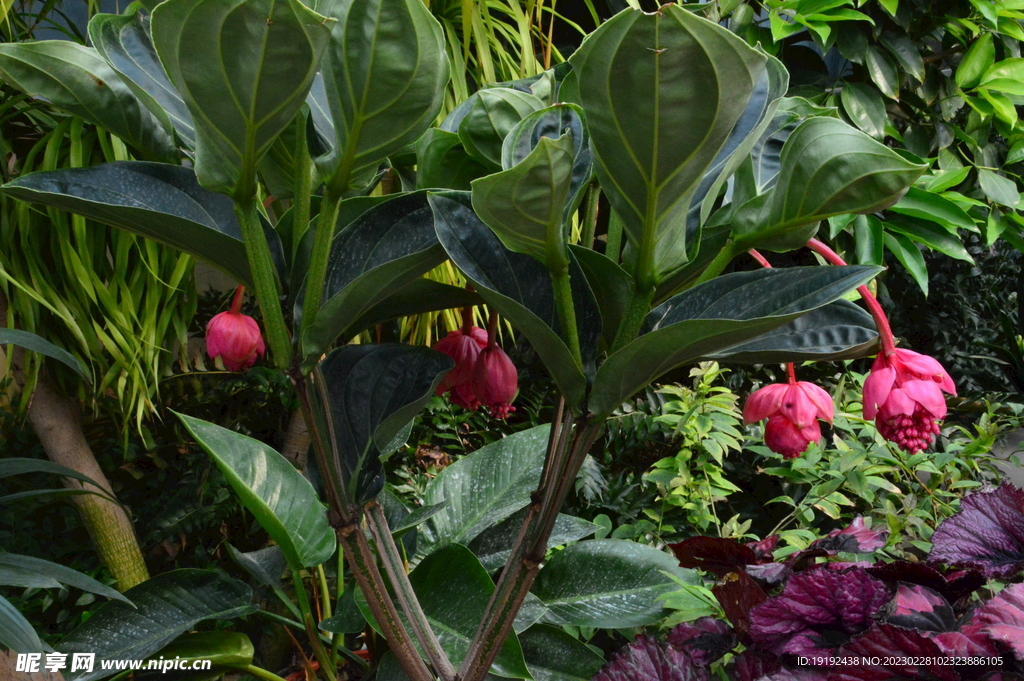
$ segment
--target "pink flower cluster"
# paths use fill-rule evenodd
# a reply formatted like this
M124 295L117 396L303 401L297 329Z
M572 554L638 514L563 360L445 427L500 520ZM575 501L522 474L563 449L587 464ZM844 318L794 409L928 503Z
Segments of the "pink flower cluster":
M432 348L451 357L455 362L455 366L445 377L437 389L438 396L450 391L452 403L473 411L482 406L488 407L492 416L498 418L505 418L516 409L511 406L518 389L518 374L516 368L506 353L496 344L493 331L489 332L468 324L436 342Z

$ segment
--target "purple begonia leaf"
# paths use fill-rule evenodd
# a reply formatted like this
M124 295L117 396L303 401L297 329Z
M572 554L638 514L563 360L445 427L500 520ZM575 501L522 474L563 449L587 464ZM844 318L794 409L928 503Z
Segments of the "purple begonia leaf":
M706 666L719 659L737 645L737 638L731 627L721 620L710 617L702 617L695 621L679 624L667 635L667 644L686 652L697 665Z
M897 561L890 563L879 563L867 570L871 575L888 582L899 582L915 584L926 587L938 593L956 608L965 599L985 585L985 577L978 570L961 570L944 575L937 569L922 563L913 563L905 561Z
M778 657L765 652L748 649L738 656L732 661L728 670L728 677L734 681L757 681L782 669L781 663Z
M756 559L758 563L770 562L774 560L773 556L773 552L777 546L781 538L779 535L773 535L756 542L751 542L746 544L747 547L753 550Z
M670 546L683 568L703 570L721 578L730 573L740 571L745 565L756 564L758 560L755 551L751 548L731 539L698 536Z
M810 548L817 548L827 551L831 555L841 552L863 554L872 553L885 546L889 534L888 530L874 530L866 526L863 516L858 516L849 526L841 530L834 531L825 537L812 543Z
M767 601L768 597L758 584L744 571L728 573L723 579L712 588L712 592L718 601L732 625L737 635L742 639L746 638L751 626L750 614L756 607Z
M761 647L779 655L788 653L803 656L828 655L855 635L867 629L891 598L891 592L885 584L858 568L840 572L821 568L797 574L790 578L781 593L753 609L750 614L750 637Z
M774 585L783 581L791 575L792 571L790 567L783 563L767 563L763 564L746 566L746 570L747 574L768 586Z
M876 624L867 631L840 648L836 656L852 661L870 659L871 663L852 664L834 667L828 681L896 681L905 679L926 681L961 681L955 666L935 664L942 661L943 654L935 642L916 630L905 629L888 624Z
M608 664L594 677L591 681L707 681L707 672L696 665L684 651L668 646L664 646L652 637L640 635L629 645L619 650Z
M1001 652L984 631L985 625L974 623L962 626L958 631L939 633L932 637L941 650L948 656L965 658L970 657L977 657L998 656Z
M994 598L981 607L975 615L974 622L984 625L983 631L992 639L1008 646L1018 660L1024 663L1024 584L1014 584L1004 589Z
M980 567L987 577L1006 580L1018 574L1024 567L1024 491L1008 483L1003 483L998 489L973 493L962 500L960 511L946 520L937 528L932 537L933 546L929 558L933 561L962 566Z
M926 587L916 585L900 584L895 597L890 603L888 609L889 613L885 621L891 624L902 627L940 633L954 631L957 627L957 619L952 607L941 595Z

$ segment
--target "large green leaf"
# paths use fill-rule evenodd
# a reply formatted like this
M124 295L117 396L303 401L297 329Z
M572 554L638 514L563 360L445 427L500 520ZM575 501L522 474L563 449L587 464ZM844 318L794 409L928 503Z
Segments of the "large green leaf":
M604 191L638 251L637 271L646 279L656 279L656 273L674 269L687 261L686 218L693 193L740 119L765 66L766 57L724 28L677 6L668 5L655 12L624 11L598 27L571 58L590 132L596 172ZM643 281L646 287L656 281Z
M103 127L140 151L143 156L157 160L176 160L177 154L170 128L150 111L122 81L118 75L99 55L95 49L63 40L0 44L0 77L13 88L48 101L57 107Z
M517 124L530 114L543 108L545 104L533 94L510 88L495 87L481 90L464 103L464 108L453 111L446 123L458 112L456 130L467 152L480 163L493 170L500 170L502 166L502 151L504 140Z
M490 306L509 319L530 341L568 402L577 405L585 393L587 379L560 336L550 272L532 257L509 251L473 211L467 193L429 194L439 240L454 263L473 283L478 293ZM570 263L570 282L576 311L577 329L586 372L592 371L601 330L600 311L580 266L572 259Z
M209 660L213 668L243 668L252 664L255 652L253 644L246 634L226 631L206 631L184 634L159 651L161 657L168 660L179 659L186 661Z
M851 301L840 299L810 312L785 325L749 341L711 354L707 358L733 363L766 364L811 361L832 361L862 357L875 352L878 344L878 335L873 319L870 314Z
M844 213L870 213L889 207L899 200L913 181L927 169L927 165L915 164L845 123L833 118L813 117L801 124L789 137L783 150L778 182L772 190L753 199L739 209L732 220L737 248L760 248L787 250L803 244L822 219Z
M529 255L545 265L550 271L564 271L568 265L567 242L569 225L563 222L563 214L569 199L573 175L574 142L571 136L564 135L556 139L542 137L530 153L517 164L506 170L472 181L473 207L478 216L490 227L509 250Z
M62 653L95 653L97 658L93 671L65 674L69 681L88 681L114 675L117 669L103 669L102 660L144 659L205 620L235 618L256 611L251 604L252 590L242 582L224 577L212 571L183 569L160 574L126 591L124 595L136 605L137 609L120 602L108 602L96 609L88 620L73 631L56 647Z
M487 529L498 524L529 503L531 492L538 486L543 466L550 426L544 425L510 435L483 447L446 468L430 482L424 493L423 501L426 506L448 501L448 505L421 526L419 534L421 556L451 543L467 544Z
M192 254L216 267L246 285L251 285L251 276L239 228L230 199L200 187L193 171L185 167L154 163L125 161L109 163L85 168L33 173L18 178L2 187L3 192L15 198L67 210L109 225L131 231Z
M167 118L182 141L190 148L195 147L195 132L191 114L180 95L171 83L158 58L150 33L148 15L137 11L130 15L97 14L90 20L88 28L90 40L97 51L122 78L124 82L149 109L159 118Z
M0 328L0 345L7 344L13 344L26 349L55 359L63 363L84 378L86 378L85 371L78 359L63 349L56 346L38 335L23 330L4 328Z
M0 572L7 568L26 572L52 580L58 584L65 584L86 591L131 604L130 600L120 593L113 589L80 572L53 562L29 556L9 553L0 553ZM0 577L0 584L5 583Z
M330 41L322 67L325 89L333 134L328 137L329 150L316 158L317 166L329 187L337 193L367 184L380 162L406 145L414 143L435 119L443 102L445 86L450 78L443 31L421 0L338 0L327 13L334 19Z
M560 628L544 624L537 624L518 635L527 665L535 681L588 681L599 672L605 661L598 653L575 637Z
M302 106L329 36L325 19L296 0L166 0L153 11L152 26L153 43L169 77L187 105L196 126L195 167L200 184L209 189L241 199L249 199L255 190L256 165Z
M598 251L573 244L570 249L585 275L600 309L602 324L602 335L609 348L612 344L628 306L633 287L633 280L620 265Z
M176 414L191 434L213 459L244 505L281 549L292 570L323 564L334 554L336 543L335 534L328 523L326 512L309 481L282 456L264 443L213 424L181 414Z
M889 209L894 212L931 221L940 224L948 230L955 236L957 229L974 230L975 226L974 220L956 204L938 194L913 187L910 187L905 195Z
M45 647L27 619L4 597L0 595L0 645L6 646L11 652L20 653L42 652Z
M472 181L487 174L490 170L467 154L457 133L431 127L416 144L417 168L416 186L420 189L443 189L470 190Z
M352 325L375 306L445 260L444 249L439 245L434 226L434 217L427 200L427 192L421 191L392 198L369 209L336 235L333 242L325 280L322 306L313 323L303 335L303 355L320 357L338 337L353 329Z
M676 559L669 554L649 546L623 540L605 539L578 542L555 554L542 569L532 590L549 609L543 619L551 624L609 628L625 628L653 624L663 618L665 610L658 597L678 587L664 572L689 583L699 583L699 579L692 571L680 568Z
M804 314L829 303L872 278L881 270L877 267L854 266L769 269L725 275L695 287L672 298L652 311L646 318L639 337L608 358L598 371L588 406L595 414L607 414L644 386L671 369L754 338L786 324Z
M281 588L281 577L288 565L280 546L276 545L250 552L240 552L228 542L225 545L231 558L261 584L275 588Z
M486 529L469 542L468 546L488 571L494 571L506 564L527 512L524 507L501 522ZM567 514L558 514L548 542L548 548L576 541L595 533L599 526L591 522ZM539 476L534 482L534 487L539 481Z
M369 310L349 328L354 331L367 329L379 323L392 319L434 311L479 305L483 302L479 295L464 288L438 282L421 277L406 285Z
M450 358L429 348L392 344L346 345L331 352L314 370L311 399L324 441L321 445L331 458L328 470L320 471L326 485L348 503L363 503L377 496L383 488L384 476L380 455L398 434L426 404L443 376L454 364Z

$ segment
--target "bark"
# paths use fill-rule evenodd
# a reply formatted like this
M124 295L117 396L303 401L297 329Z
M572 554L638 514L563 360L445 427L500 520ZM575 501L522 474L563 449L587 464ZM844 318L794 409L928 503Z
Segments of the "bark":
M305 470L308 450L311 441L307 426L301 409L296 409L291 414L281 451L282 455L301 470Z

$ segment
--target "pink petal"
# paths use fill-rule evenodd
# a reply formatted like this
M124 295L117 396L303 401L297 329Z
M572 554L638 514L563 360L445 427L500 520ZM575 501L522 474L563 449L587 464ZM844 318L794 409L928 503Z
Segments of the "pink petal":
M865 381L863 395L863 414L866 419L873 419L876 415L878 408L885 403L891 390L896 376L895 370L884 364L882 369L873 369Z
M783 398L789 386L785 384L771 384L761 388L753 393L747 398L743 410L743 418L746 425L762 420L778 413Z
M888 418L897 415L905 415L910 416L915 412L918 402L904 392L903 388L895 388L889 392L888 397L884 403L879 409L879 417Z
M903 392L929 412L936 419L943 419L947 412L947 407L939 385L935 382L930 380L912 380L904 383L902 387Z
M817 406L797 384L790 384L784 394L780 408L780 413L789 419L799 428L805 428L811 424L816 422Z
M815 404L817 411L817 417L832 423L834 416L834 405L831 397L828 392L817 385L809 382L798 382L796 385L801 389L809 400Z

